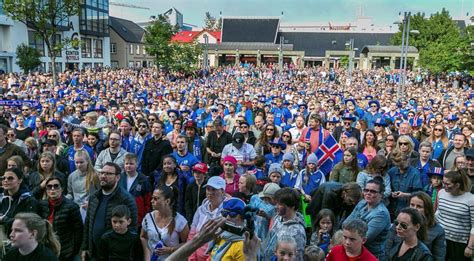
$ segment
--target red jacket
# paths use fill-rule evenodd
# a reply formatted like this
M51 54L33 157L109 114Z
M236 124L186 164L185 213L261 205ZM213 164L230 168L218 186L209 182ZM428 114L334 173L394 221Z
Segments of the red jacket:
M354 261L377 261L378 259L363 246L362 247L362 251L360 255L356 257L351 257L347 256L346 252L343 246L342 245L338 245L334 247L333 247L329 253L326 258L326 261L343 261L347 260Z
M143 218L147 213L151 211L151 196L153 191L151 184L148 177L140 173L135 180L132 185L129 192L134 198L136 203L137 209L137 226L141 228L141 223ZM127 191L127 179L126 175L122 172L120 180L120 185Z

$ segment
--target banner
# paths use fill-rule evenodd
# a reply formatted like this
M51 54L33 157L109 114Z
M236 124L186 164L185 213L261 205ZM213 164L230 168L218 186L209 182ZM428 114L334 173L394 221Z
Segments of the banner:
M0 106L15 106L20 107L25 105L31 108L38 107L40 106L40 103L38 101L28 100L0 100Z

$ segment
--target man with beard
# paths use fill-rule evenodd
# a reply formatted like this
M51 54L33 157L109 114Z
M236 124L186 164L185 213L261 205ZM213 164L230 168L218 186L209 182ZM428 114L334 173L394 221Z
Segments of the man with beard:
M137 221L137 209L135 201L133 197L121 187L117 185L120 179L121 169L117 164L107 161L99 173L99 177L101 190L98 191L91 195L88 202L87 214L84 226L84 234L81 249L81 255L84 261L87 257L92 258L97 258L97 247L101 236L107 231L112 229L111 216L110 216L113 208L119 205L126 205L130 211L131 215L130 229L136 229Z
M292 143L297 143L300 138L305 127L305 123L304 116L300 115L301 116L297 116L295 120L295 127L294 127L289 130L293 138Z
M143 154L143 150L145 142L151 138L152 138L152 136L149 132L149 126L148 122L144 119L138 119L137 122L138 131L132 141L131 148L131 153L133 153L138 156L137 157L137 163L138 165L137 167L140 171L141 167L141 161Z

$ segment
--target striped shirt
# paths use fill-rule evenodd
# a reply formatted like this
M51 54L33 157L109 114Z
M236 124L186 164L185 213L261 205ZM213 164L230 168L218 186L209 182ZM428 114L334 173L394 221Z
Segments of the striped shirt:
M474 195L468 192L458 196L454 196L448 193L443 188L439 193L439 201L436 213L436 221L444 228L446 239L456 242L463 243L468 243L470 234L474 234Z

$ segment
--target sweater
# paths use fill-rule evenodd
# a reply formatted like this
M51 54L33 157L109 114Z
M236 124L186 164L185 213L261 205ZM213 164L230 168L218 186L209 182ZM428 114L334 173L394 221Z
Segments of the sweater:
M52 250L42 244L38 244L38 246L32 252L27 255L22 255L17 248L15 248L10 251L5 255L4 260L13 261L57 261L58 259L56 255L54 254Z
M139 238L137 234L128 230L125 234L119 234L114 231L110 231L102 235L99 244L97 261L128 261L141 260L140 256L141 244Z
M94 168L99 171L100 170L104 167L105 163L110 162L116 163L118 165L123 169L124 168L124 164L125 154L128 152L124 149L122 147L118 153L118 154L114 160L112 160L112 157L110 152L110 148L104 149L106 150L101 151L96 160Z
M447 240L465 244L468 242L470 234L474 234L474 195L468 192L458 196L454 196L442 189L439 193L439 204L435 216L437 221L445 230Z
M8 143L2 148L0 148L0 176L3 176L4 173L7 168L7 162L8 158L9 158L16 155L20 156L23 160L26 166L31 167L32 167L32 163L31 159L27 157L26 153L19 147L13 144L9 143Z

